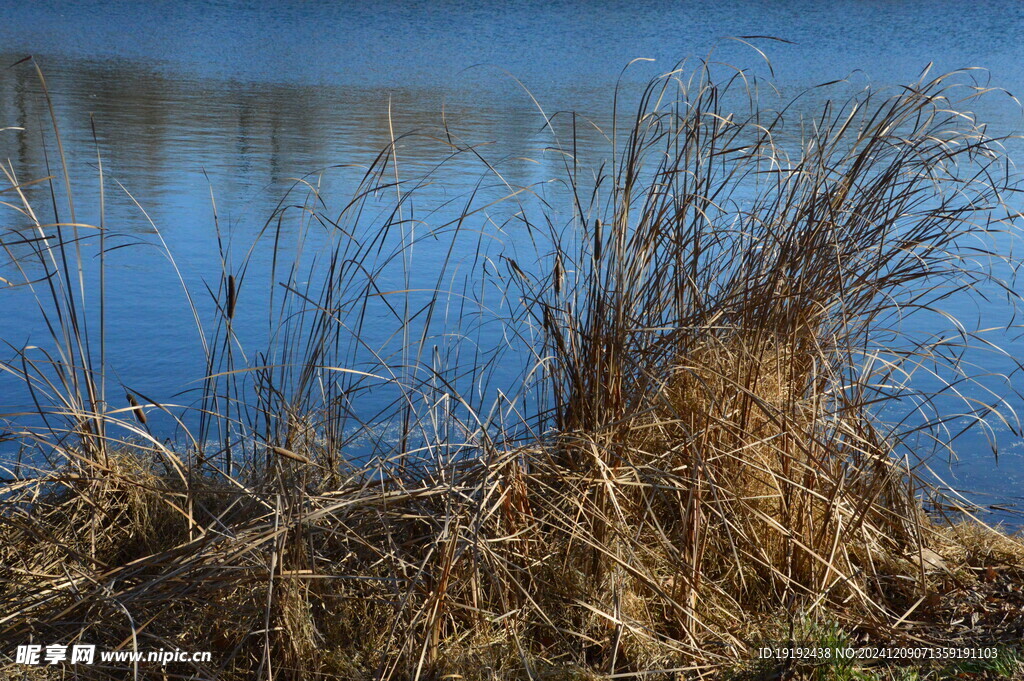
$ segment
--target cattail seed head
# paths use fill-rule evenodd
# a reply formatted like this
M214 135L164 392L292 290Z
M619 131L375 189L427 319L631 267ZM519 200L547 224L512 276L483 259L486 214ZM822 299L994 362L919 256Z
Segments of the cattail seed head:
M306 457L288 449L275 446L270 449L279 456L306 464L310 463L310 460Z
M133 414L140 424L146 425L147 421L147 416L135 397L131 392L126 392L126 398L132 408Z
M226 312L228 319L233 319L237 301L237 294L236 281L234 275L229 275L227 281L227 299Z
M563 270L560 256L556 255L554 266L553 279L554 290L556 295L560 295L563 281Z

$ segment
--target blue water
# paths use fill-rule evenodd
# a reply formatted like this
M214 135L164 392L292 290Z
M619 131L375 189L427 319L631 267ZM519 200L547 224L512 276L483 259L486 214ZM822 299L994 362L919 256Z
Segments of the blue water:
M243 252L294 179L336 164L368 165L394 134L447 127L467 141L483 144L514 186L536 183L555 175L560 163L534 99L548 112L573 110L605 125L610 118L613 88L631 59L646 58L626 71L624 93L686 57L707 56L772 77L785 97L823 82L849 78L832 93L913 82L931 61L936 72L975 66L988 69L976 77L1013 94L1024 92L1024 5L1014 2L929 2L635 3L524 2L503 4L446 2L323 3L157 2L0 3L0 67L32 54L45 73L72 170L72 185L83 221L97 220L94 124L107 178L107 223L123 242L156 243L150 223L116 182L138 199L166 241L203 314L212 311L204 285L216 286L220 270L214 227L213 194L221 229ZM108 356L119 381L161 402L188 402L181 392L203 373L199 337L175 273L157 248L135 246L110 253L108 285ZM42 88L29 64L0 69L0 127L21 127L0 132L0 158L9 159L22 180L47 174L43 138L52 164L55 152ZM1001 427L998 463L980 433L956 441L961 463L949 473L950 481L993 503L1013 503L1024 477L1024 443ZM24 291L0 291L3 316L0 338L16 346L42 342L45 330ZM255 283L269 268L267 250L257 252L239 308L240 335L256 346L266 320L265 287ZM1007 93L994 92L973 107L994 135L1024 130L1020 108ZM458 159L424 198L451 198L472 190L482 168ZM412 174L439 161L440 145L411 139L400 147L399 169ZM337 169L323 180L324 197L339 211L358 180L359 169ZM8 376L0 376L0 412L28 407L25 391ZM415 254L414 271L428 279L445 249L425 242ZM490 252L526 247L512 228L488 236ZM771 63L747 45L725 36L771 35L789 42L753 40ZM599 153L600 135L584 133L582 157ZM1020 358L1024 344L1008 333L997 338ZM479 266L468 252L457 254L464 269ZM1024 148L1009 146L1014 161L1024 162ZM814 112L813 96L802 111ZM394 290L406 283L396 274ZM473 229L491 228L481 219Z

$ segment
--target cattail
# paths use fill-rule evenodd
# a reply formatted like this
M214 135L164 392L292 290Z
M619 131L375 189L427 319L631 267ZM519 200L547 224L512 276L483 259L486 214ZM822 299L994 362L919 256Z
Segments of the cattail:
M553 279L554 289L556 296L560 294L562 286L563 272L560 255L556 255L554 266Z
M228 319L233 319L235 312L237 297L236 281L234 275L229 275L227 281L227 300L226 311Z
M593 252L595 261L599 261L602 253L602 225L600 219L595 219L594 228L594 245Z
M147 416L135 397L131 392L126 392L126 398L132 408L133 414L140 424L146 425L147 421Z
M286 458L306 464L310 463L310 460L304 456L284 448L275 446L270 448L274 453L282 457Z
M527 281L529 279L526 275L515 260L510 258L505 258L508 265L515 275L523 281Z

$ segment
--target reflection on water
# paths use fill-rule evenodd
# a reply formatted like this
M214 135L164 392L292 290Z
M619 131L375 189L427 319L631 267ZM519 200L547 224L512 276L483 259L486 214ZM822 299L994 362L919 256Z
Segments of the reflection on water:
M658 59L627 71L622 97L628 102L639 81L665 70L681 57L706 54L714 45L722 62L767 70L757 52L721 36L774 35L793 43L758 43L769 52L784 98L828 80L850 76L850 85L807 95L793 115L816 111L823 96L912 81L930 60L941 70L977 65L989 68L993 85L1024 92L1024 60L1019 59L1018 37L1024 26L1024 6L1014 2L842 3L794 2L767 9L760 3L576 3L522 2L500 8L458 2L384 3L355 7L340 3L208 3L36 3L8 14L0 25L0 61L5 67L31 52L44 69L69 158L81 220L97 220L94 126L108 181L107 223L125 242L154 242L151 224L117 183L138 200L169 244L188 286L198 292L221 271L214 229L214 199L220 225L236 244L248 244L294 179L340 163L353 165L328 174L321 189L333 206L343 206L366 167L394 136L415 130L423 135L402 141L398 164L410 177L441 161L446 141L477 145L512 187L541 185L562 163L533 101L513 77L520 79L547 111L577 110L579 126L581 160L596 159L607 149L613 90L624 65L637 56ZM154 398L171 400L202 367L197 335L174 271L157 249L137 245L111 253L109 355L115 358L120 379ZM45 99L31 67L0 69L0 125L22 128L0 132L0 153L24 179L46 175L55 158ZM957 482L1006 499L1024 479L1024 444L1003 429L998 467L980 436L960 441ZM2 338L16 344L31 342L44 332L25 291L5 292ZM440 204L473 190L483 171L482 164L456 158L437 185L422 195ZM996 134L1021 129L1020 109L998 93L977 106ZM25 394L7 377L0 377L0 404L25 405ZM436 254L427 246L417 258L425 273ZM556 131L568 132L572 117L556 117ZM1024 162L1024 150L1011 144L1015 160ZM257 253L256 272L268 262ZM515 240L514 230L494 238Z

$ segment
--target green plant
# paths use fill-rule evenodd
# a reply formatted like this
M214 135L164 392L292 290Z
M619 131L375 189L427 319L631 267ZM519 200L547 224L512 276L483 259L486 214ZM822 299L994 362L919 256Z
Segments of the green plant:
M945 670L944 678L958 678L966 675L988 679L1018 679L1024 670L1024 656L1021 652L1020 648L1007 646L998 646L996 655L992 658L971 660L955 665L950 670Z

